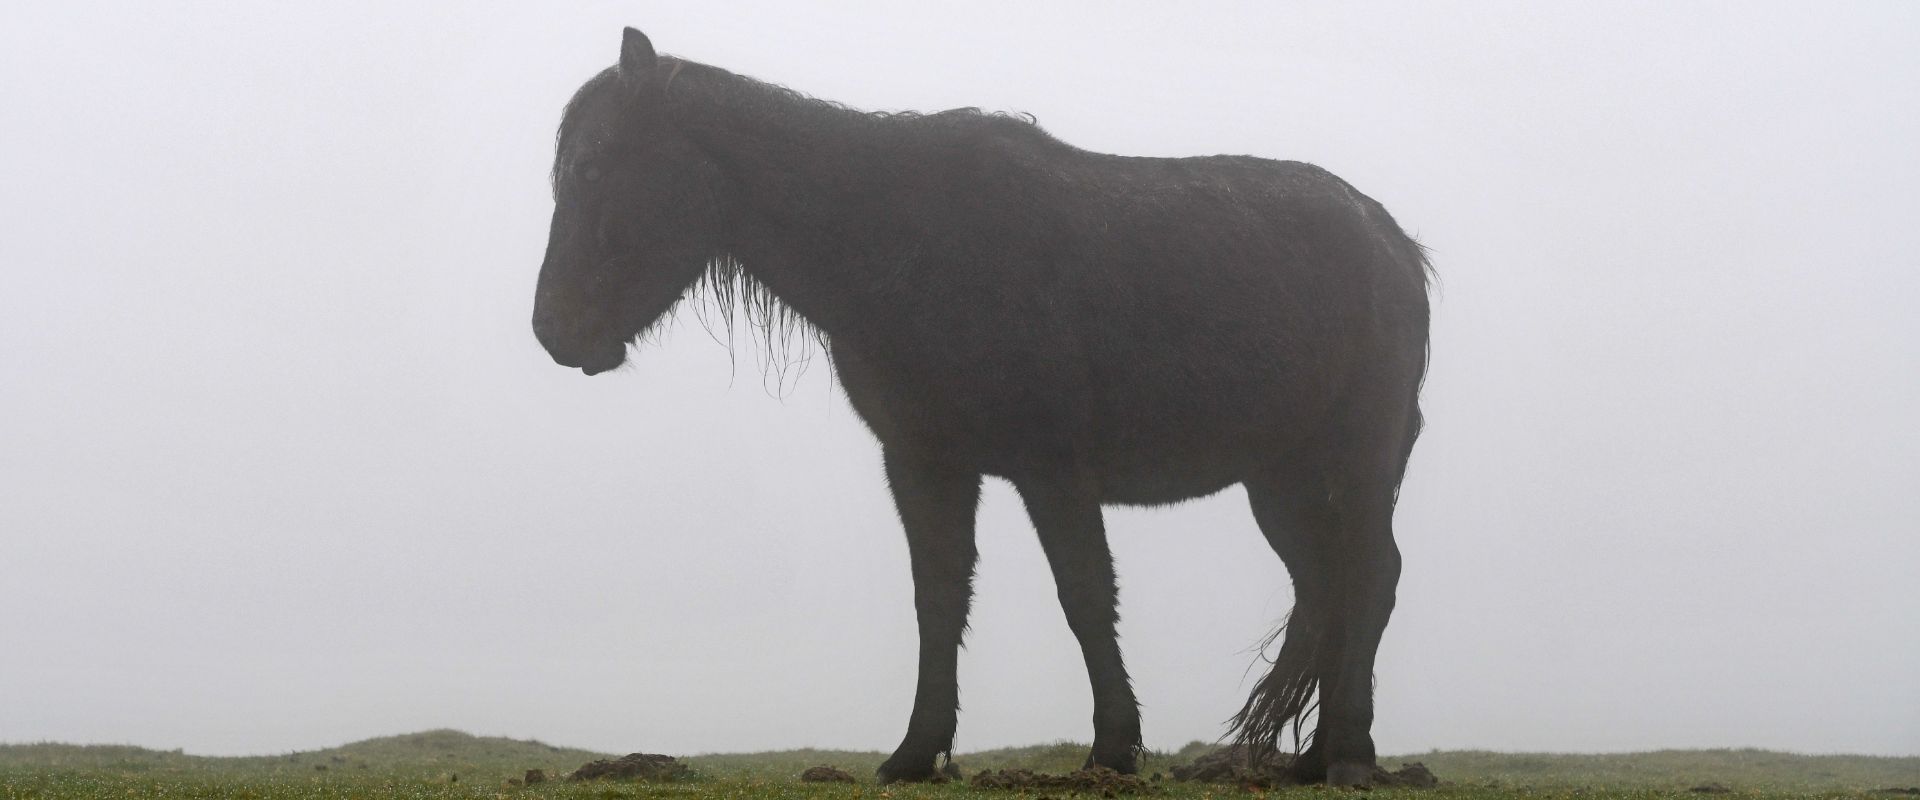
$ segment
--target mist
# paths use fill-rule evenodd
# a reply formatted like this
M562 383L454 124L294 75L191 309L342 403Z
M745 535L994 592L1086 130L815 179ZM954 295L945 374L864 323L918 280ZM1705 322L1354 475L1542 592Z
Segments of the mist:
M209 754L273 753L440 726L604 750L688 753L806 747L890 749L913 701L916 643L907 554L872 441L821 359L781 376L745 336L728 349L688 314L617 372L592 378L552 364L527 327L553 199L547 180L561 107L581 82L616 60L622 25L641 27L661 50L867 110L978 107L1027 113L1071 145L1126 155L1246 154L1318 163L1380 201L1430 249L1438 276L1426 420L1395 518L1406 567L1377 666L1375 738L1382 754L1452 747L1564 752L1748 746L1807 752L1920 754L1920 424L1920 327L1910 309L1920 293L1920 7L1909 3L1542 6L1531 4L877 4L459 4L426 8L352 2L317 5L75 3L12 8L0 30L0 270L0 741L120 742ZM1292 604L1288 581L1235 489L1168 509L1108 509L1121 589L1121 635L1151 748L1219 737L1258 676L1254 648ZM961 681L960 750L1091 737L1087 678L1030 524L1009 486L989 480L979 519L981 562Z

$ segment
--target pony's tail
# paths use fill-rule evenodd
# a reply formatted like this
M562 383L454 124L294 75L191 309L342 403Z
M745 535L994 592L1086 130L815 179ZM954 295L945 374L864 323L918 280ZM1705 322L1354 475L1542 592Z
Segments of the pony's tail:
M1323 633L1312 618L1302 618L1297 607L1262 643L1260 650L1263 654L1276 639L1284 639L1268 673L1257 684L1244 707L1231 719L1229 734L1251 763L1257 765L1277 750L1284 735L1291 733L1294 754L1298 756L1309 744L1313 735L1311 729L1302 734L1305 722L1317 709L1315 697L1319 682L1316 666L1320 658Z

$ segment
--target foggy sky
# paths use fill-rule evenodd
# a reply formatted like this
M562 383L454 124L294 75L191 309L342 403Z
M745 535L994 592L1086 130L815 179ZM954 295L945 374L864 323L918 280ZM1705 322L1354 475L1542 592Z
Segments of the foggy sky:
M431 10L348 4L23 4L5 11L0 50L0 741L124 742L205 753L266 753L443 726L607 750L685 753L812 746L890 749L905 729L916 653L906 553L869 438L822 363L773 398L743 336L735 364L691 318L621 371L591 379L550 363L527 326L552 201L546 181L559 110L579 83L615 60L621 25L641 26L660 49L866 109L984 108L1031 112L1050 133L1083 148L1136 155L1239 153L1316 162L1378 199L1432 250L1439 275L1426 418L1397 517L1406 570L1377 668L1381 752L1468 747L1541 751L1751 746L1818 752L1920 753L1920 424L1920 329L1911 312L1920 292L1920 5L1640 3L1566 9L1529 4L792 4L449 4ZM1170 509L1109 511L1122 587L1121 634L1153 748L1218 737L1256 678L1250 649L1291 604L1287 580L1235 490ZM1008 486L989 481L980 515L981 577L961 674L960 750L1091 737L1089 687L1032 532Z

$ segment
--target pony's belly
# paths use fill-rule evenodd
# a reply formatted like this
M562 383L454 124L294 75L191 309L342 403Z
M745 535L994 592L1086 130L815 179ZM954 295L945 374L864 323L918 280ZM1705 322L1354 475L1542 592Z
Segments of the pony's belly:
M1132 505L1161 505L1205 497L1246 479L1271 460L1280 446L1268 432L1242 432L1237 435L1200 425L1188 425L1177 431L1156 431L1158 435L1092 443L1083 453L1081 463L1097 482L1103 503Z
M1147 391L1088 393L1085 376L1071 372L1017 374L984 381L955 381L954 376L974 375L979 371L941 363L882 369L835 340L834 362L852 407L884 446L906 448L1012 481L1085 480L1096 486L1103 504L1162 505L1211 495L1274 464L1274 459L1303 437L1302 424L1310 425L1323 404L1276 379L1285 373L1276 369L1260 381L1234 380L1201 385L1178 375L1128 375ZM1174 395L1152 389L1176 384L1188 393Z
M1098 471L1092 476L1099 493L1099 501L1102 505L1157 506L1174 504L1207 497L1246 479L1246 471L1221 469L1217 470L1173 470L1113 472ZM1005 479L1017 485L1025 481L1048 482L1072 479L1064 472L1026 468L1007 468L989 467L982 470L983 474Z
M993 444L972 441L953 449L953 456L983 465L981 471L1019 484L1025 481L1078 483L1096 490L1101 504L1154 506L1172 504L1209 496L1247 479L1272 463L1275 448L1266 437L1247 437L1234 442L1201 435L1176 444L1167 440L1115 442L1087 438L1037 437L1019 442L997 438Z
M1245 479L1244 473L1223 470L1203 472L1197 471L1173 471L1169 470L1143 474L1113 474L1100 476L1101 503L1116 505L1167 505L1209 496Z

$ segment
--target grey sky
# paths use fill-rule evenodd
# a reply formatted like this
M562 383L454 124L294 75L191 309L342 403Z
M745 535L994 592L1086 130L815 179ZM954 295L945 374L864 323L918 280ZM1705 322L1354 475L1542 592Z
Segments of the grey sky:
M588 379L549 362L526 325L551 204L546 176L559 109L578 83L614 60L621 24L641 26L661 49L867 109L982 107L1032 112L1053 134L1087 149L1145 155L1241 153L1318 162L1375 196L1430 247L1441 275L1427 416L1398 521L1407 570L1378 666L1379 747L1581 750L1748 745L1808 751L1920 753L1920 424L1920 323L1919 4L1532 4L1045 4L914 4L457 4L398 12L388 4L21 4L0 26L0 561L0 740L118 741L212 753L269 752L442 726L628 752L894 745L912 700L914 638L906 557L870 441L821 367L772 400L743 342L739 368L690 320L619 373ZM1122 634L1154 747L1217 736L1250 687L1248 649L1289 606L1286 578L1234 491L1172 509L1109 512L1122 581ZM1006 486L990 482L981 517L982 575L962 677L961 749L1089 737L1089 690L1030 529Z

